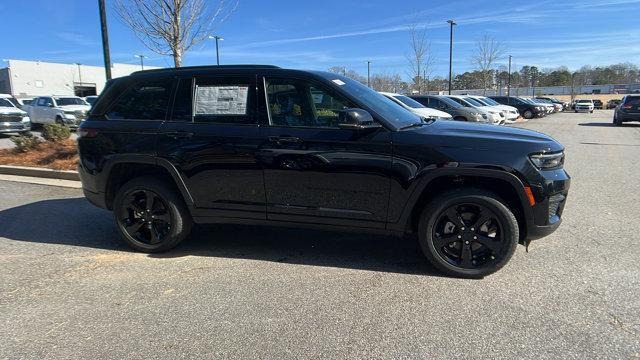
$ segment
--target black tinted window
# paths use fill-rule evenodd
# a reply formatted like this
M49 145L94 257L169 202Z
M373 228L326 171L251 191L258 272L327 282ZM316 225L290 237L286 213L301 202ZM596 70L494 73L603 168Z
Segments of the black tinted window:
M345 99L335 95L328 91L317 86L301 80L291 80L269 79L267 83L267 95L271 125L292 126L327 127L338 127L340 111L353 106Z
M624 103L626 105L631 105L633 106L640 105L640 97L633 97L629 96L631 97L627 97Z
M254 82L252 78L241 78L235 77L231 79L221 78L197 78L194 90L193 101L194 121L204 123L248 124L255 124L256 122L254 114L255 102Z
M192 103L193 83L193 79L189 78L190 79L180 79L179 82L176 93L175 98L171 120L174 121L185 121L192 122Z
M128 88L117 100L106 114L109 119L153 120L165 120L169 98L172 90L173 79L161 79L159 80L150 80L142 81Z

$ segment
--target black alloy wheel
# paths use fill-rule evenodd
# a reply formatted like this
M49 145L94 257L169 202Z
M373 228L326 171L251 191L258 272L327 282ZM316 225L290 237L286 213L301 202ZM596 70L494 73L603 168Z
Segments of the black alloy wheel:
M150 177L142 177L133 179L126 183L118 190L113 203L114 215L117 225L117 229L127 244L137 250L147 252L160 252L168 250L174 247L187 237L192 227L193 223L190 213L179 190L168 181Z
M502 256L509 244L504 241L502 227L496 215L484 206L468 203L470 204L456 204L444 210L436 221L436 225L433 229L432 237L436 251L444 260L457 267L468 269L478 268L484 266Z
M430 201L423 211L420 219L418 231L420 245L427 259L437 268L444 273L458 277L479 278L497 271L507 263L514 253L519 240L518 222L512 212L498 196L482 189L462 188L446 192Z
M128 193L124 202L119 210L120 225L129 237L143 244L150 245L154 245L163 242L171 231L171 217L166 202L157 194L149 190L135 190Z

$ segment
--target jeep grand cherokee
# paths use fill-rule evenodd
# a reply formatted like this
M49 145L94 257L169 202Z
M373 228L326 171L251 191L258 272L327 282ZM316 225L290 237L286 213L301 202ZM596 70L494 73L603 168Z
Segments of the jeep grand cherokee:
M496 271L507 263L519 242L524 244L553 232L560 224L570 179L563 167L564 147L549 136L528 130L421 118L358 82L333 73L282 69L274 66L245 66L194 67L142 71L110 81L79 130L79 170L85 195L93 204L113 211L118 231L129 245L143 252L169 251L187 236L193 224L210 223L281 224L355 231L373 230L397 234L416 233L424 254L435 267L453 276L480 277Z

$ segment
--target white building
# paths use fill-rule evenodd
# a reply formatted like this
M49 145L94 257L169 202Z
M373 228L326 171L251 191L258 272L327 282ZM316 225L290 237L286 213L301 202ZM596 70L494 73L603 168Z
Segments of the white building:
M86 96L100 94L106 82L105 67L76 64L68 64L52 63L36 61L6 60L9 65L5 68L0 69L0 93L8 93L20 98L48 95L67 95ZM140 65L126 64L112 64L112 78L125 76L141 69ZM146 70L156 68L144 66Z

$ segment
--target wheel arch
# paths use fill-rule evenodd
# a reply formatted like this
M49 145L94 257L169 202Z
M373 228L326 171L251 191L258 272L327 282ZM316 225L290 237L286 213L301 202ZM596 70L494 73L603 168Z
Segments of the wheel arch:
M165 160L146 157L136 158L124 158L112 161L107 170L108 175L105 185L105 202L108 209L112 209L116 193L121 186L128 181L135 178L145 176L152 176L164 180L176 189L182 196L189 209L193 207L194 202L192 197L182 178L174 166Z
M444 191L459 188L478 188L490 191L500 197L513 212L521 229L520 234L520 242L524 241L529 226L533 221L533 212L530 206L524 189L525 185L519 178L512 174L501 170L491 169L456 169L454 170L446 171L424 179L422 184L415 192L418 196L413 196L413 201L407 205L396 230L412 233L416 232L420 215L425 206L438 195Z

